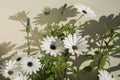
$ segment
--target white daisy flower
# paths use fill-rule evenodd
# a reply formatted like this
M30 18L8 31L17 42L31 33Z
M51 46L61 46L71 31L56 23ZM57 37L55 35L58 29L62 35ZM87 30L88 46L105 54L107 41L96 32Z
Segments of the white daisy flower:
M63 51L64 53L64 49L65 49L62 41L59 39L52 36L50 37L47 36L47 37L43 39L41 47L42 50L46 51L47 54L50 53L50 55L54 55L55 56L60 55Z
M93 16L93 18L97 16L96 15L94 11L89 7L79 3L80 4L76 4L75 7L77 8L78 12L82 13L80 14L87 16L85 17L89 17L92 18Z
M110 73L109 73L105 70L99 70L99 75L98 73L99 80L115 80Z
M63 41L65 46L64 47L69 49L69 52L73 54L74 56L75 52L77 54L82 54L82 52L87 52L88 51L87 47L90 46L86 43L89 42L85 40L85 36L83 39L81 36L78 36L75 34L72 35L70 34L66 37L65 38Z
M4 77L12 79L13 78L16 76L21 74L20 68L19 68L17 64L16 66L16 61L13 61L9 60L8 62L7 60L1 68L1 73Z
M39 59L38 59L34 57L34 59L31 55L30 57L24 57L22 61L21 62L21 66L20 64L21 68L21 71L22 69L23 73L30 74L31 76L32 73L36 73L36 71L38 71L41 66Z
M17 54L16 54L10 59L15 60L16 60L17 63L21 62L23 57L27 57L28 56L27 53L26 53L22 51L18 51Z
M17 76L13 79L11 80L27 80L27 76L25 75L21 75L23 74Z

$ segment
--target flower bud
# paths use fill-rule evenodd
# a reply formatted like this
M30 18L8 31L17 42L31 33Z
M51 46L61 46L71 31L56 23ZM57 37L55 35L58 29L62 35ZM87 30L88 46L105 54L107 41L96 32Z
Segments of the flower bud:
M26 24L27 28L30 28L30 18L27 18L27 26Z
M49 7L45 7L43 12L44 12L45 15L49 15L50 13L50 8Z
M30 18L27 18L26 30L27 33L31 32L30 31Z

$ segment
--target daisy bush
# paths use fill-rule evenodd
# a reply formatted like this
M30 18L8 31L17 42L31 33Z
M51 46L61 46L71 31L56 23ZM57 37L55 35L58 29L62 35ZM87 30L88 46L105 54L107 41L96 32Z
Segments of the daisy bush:
M71 7L74 8L79 17L76 19L69 20L65 19L63 19L64 15L70 17L66 14L70 14L69 9L72 9L66 4L65 4L59 9L52 9L48 7L43 8L43 13L42 13L38 15L42 15L43 18L44 16L45 23L44 28L40 29L37 28L39 27L31 27L34 23L34 21L31 25L30 19L25 12L20 12L14 16L10 16L10 19L18 21L22 23L22 24L25 28L24 32L26 32L25 40L26 38L27 42L24 44L23 48L18 47L17 50L18 50L16 54L12 56L10 60L7 60L1 65L0 72L5 78L9 78L11 80L81 80L80 77L82 71L87 73L88 74L92 72L94 72L98 74L98 76L96 76L96 79L101 80L115 80L111 74L104 68L105 64L108 63L109 65L109 56L112 54L116 53L116 52L120 47L120 46L116 44L120 34L118 30L120 27L116 26L119 27L116 29L112 28L108 28L106 29L106 33L100 36L96 34L97 35L96 40L90 39L92 38L88 35L83 35L82 33L82 29L83 29L85 25L89 25L89 22L91 18L95 18L96 16L95 12L89 7L82 4L75 4L75 5ZM83 67L85 68L80 69L81 65L80 65L82 60L80 56L83 56L85 61L91 60L93 62L89 65ZM52 24L51 25L52 18L56 18L55 14L59 15L55 21L54 23L54 19ZM81 23L81 18L86 18L89 19ZM55 11L59 13L55 13L51 18L50 15L54 13L51 11ZM35 24L39 24L39 20L37 19L40 17L37 17L35 22L38 22ZM60 21L64 21L64 23L57 23ZM77 60L77 65L75 65L75 60ZM91 46L94 42L95 47ZM92 50L94 54L90 54ZM78 16L76 15L72 15L72 11L71 16ZM25 17L20 17L20 16L24 16ZM91 64L95 63L92 66Z

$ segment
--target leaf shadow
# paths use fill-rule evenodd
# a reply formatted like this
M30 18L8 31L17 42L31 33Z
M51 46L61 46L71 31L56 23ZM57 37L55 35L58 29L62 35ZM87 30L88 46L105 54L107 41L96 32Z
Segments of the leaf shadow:
M107 29L111 28L116 29L118 29L118 26L120 26L120 14L118 14L118 15L114 17L114 14L112 14L108 16L101 16L98 21L94 20L90 20L89 24L84 26L83 31L84 29L83 35L90 35L94 40L96 38L96 34L98 34L98 36L101 36L106 33Z
M95 42L96 40L96 38L99 36L101 36L105 34L107 30L106 29L107 26L107 28L109 28L118 29L118 26L120 26L120 14L119 14L116 16L113 15L115 14L112 14L108 16L101 16L99 20L98 21L94 20L90 20L89 24L84 26L84 28L82 28L83 32L82 33L83 36L88 35L92 38L90 39L94 39ZM61 22L59 21L65 21L69 19L67 18L75 17L78 13L75 7L74 9L73 6L68 6L70 7L67 7L63 16L61 16L61 13L62 7L58 8L60 9L55 8L51 9L50 15L48 15L48 24L53 24L53 23L57 24ZM89 80L93 80L94 79L96 80L96 77L94 76L90 76L92 75L96 75L96 72L95 72L86 73L90 75L82 75L80 74L85 72L84 71L79 69L82 63L88 60L88 59L81 55L81 56L76 57L76 59L72 61L73 65L72 63L73 68L75 65L77 68L77 73L78 73L81 80L85 80L85 78L89 78ZM36 26L33 30L31 35L33 35L30 38L31 44L33 47L32 51L35 53L37 53L35 52L39 49L40 45L39 42L35 37L39 38L40 41L42 34L41 36L42 32L43 31L39 30ZM34 16L34 21L32 22L36 25L42 25L46 24L46 16L43 14L42 13L38 14L35 18ZM11 16L8 18L14 20L18 21L22 20L22 21L26 22L27 14L28 13L22 12L17 14L20 14L18 15ZM114 66L108 69L108 70L112 72L118 70L119 66L119 65L115 66ZM16 48L17 49L25 49L27 48L27 44L26 43ZM90 63L90 66L95 67L96 67L97 63L98 62L94 61ZM97 46L93 43L95 43L96 42L92 43L88 43L94 48ZM70 74L71 75L67 75L72 78L72 75ZM116 57L120 58L119 56ZM69 21L72 22L72 21L73 20ZM9 48L8 51L9 53ZM72 79L75 80L77 79ZM73 21L75 21L74 19ZM106 26L105 28L104 26L105 26ZM3 52L2 54L4 54ZM96 35L97 34L99 35Z
M87 72L82 69L90 64L86 64L86 66L84 65L85 66L82 68L80 68L83 63L90 60L90 59L85 56L86 55L81 55L76 57L74 58L76 59L71 59L70 62L72 62L71 68L72 67L74 67L76 69L76 73L79 75L75 78L74 76L73 78L73 74L68 74L67 76L72 80L87 80L85 79L89 78L89 80L94 80L92 79L97 80L97 72L96 71L88 72ZM90 65L92 67L96 66L94 65ZM96 75L96 76L95 77L95 75Z
M32 28L30 33L31 33L30 37L29 35L30 45L31 50L30 48L31 54L35 54L39 52L40 52L41 49L40 46L41 43L40 42L43 36L45 36L42 34L46 32L45 31L44 29L40 30L39 31L38 27L34 27L33 30ZM27 44L27 39L26 42L23 44L15 48L19 50L20 49L24 50L26 53L28 49L27 50L28 45ZM25 40L27 38L25 35Z
M110 16L101 16L99 20L98 21L94 20L90 20L89 24L85 25L82 29L83 30L82 34L83 36L88 35L90 36L89 45L91 45L92 48L96 48L97 47L95 43L96 40L97 42L97 38L98 36L102 36L107 32L106 28L113 28L115 30L119 29L118 25L119 27L120 25L120 14L119 14L115 16L112 14L108 15ZM86 72L82 69L79 69L82 63L83 63L89 59L85 58L85 56L81 55L74 60L72 60L73 65L72 63L73 68L75 65L77 68L77 73L79 74L80 80L84 80L88 79L89 77L89 80L97 80L97 72L95 71L90 72ZM120 70L120 64L116 65L118 66L115 66L108 68L108 71L113 72L119 70ZM99 61L95 61L97 60L95 59L93 61L89 63L89 67L90 66L94 68L97 66L98 62ZM72 78L74 77L70 74L67 76L71 77L72 80L79 80L79 79ZM92 38L94 41L92 44L90 41ZM119 58L120 58L120 57L118 54L117 56L113 56ZM97 58L98 58L100 57L96 55L95 58ZM100 38L100 40L102 39L104 38ZM118 43L120 42L119 40ZM105 26L107 27L104 27ZM99 35L96 35L97 34Z
M0 56L1 58L4 54L5 55L11 51L15 48L16 44L12 44L12 42L4 42L0 44Z
M95 41L92 43L88 43L91 45L93 45L91 46L95 48L97 46L94 44L97 40L98 42L97 37L99 36L103 36L107 31L107 30L111 28L115 30L120 28L117 26L120 26L120 12L119 14L115 16L114 14L111 14L107 16L104 16L104 15L100 17L98 21L96 20L91 20L90 19L89 24L85 25L82 29L83 30L82 34L83 36L88 35L90 36L90 41L92 39ZM101 37L99 40L102 39Z
M107 69L109 72L112 72L120 70L120 63L116 66L114 66Z
M4 42L0 44L0 64L1 66L4 61L9 59L12 55L8 56L4 58L2 58L2 56L7 55L15 48L16 44L14 44L11 42ZM1 75L0 74L0 79L3 80L8 80L10 79L5 78ZM14 52L13 51L13 53L14 53Z

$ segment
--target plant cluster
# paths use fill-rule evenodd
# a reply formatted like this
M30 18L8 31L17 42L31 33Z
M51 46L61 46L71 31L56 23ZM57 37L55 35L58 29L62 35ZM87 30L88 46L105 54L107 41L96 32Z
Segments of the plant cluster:
M43 15L45 16L46 23L45 28L39 31L35 26L34 31L33 29L30 22L30 18L27 17L25 12L22 12L22 16L23 15L25 15L24 19L20 17L21 13L18 13L19 15L15 15L10 17L11 19L20 21L24 26L25 27L26 37L27 43L24 44L28 47L26 47L25 46L23 50L18 50L16 54L9 60L6 60L1 66L1 70L0 68L1 73L5 78L9 78L11 80L80 80L80 75L79 77L81 71L80 69L81 63L79 66L81 60L80 56L85 57L83 61L92 60L92 64L85 66L82 70L89 73L92 72L97 72L98 76L98 80L115 80L110 73L108 73L105 69L104 71L104 67L107 62L109 63L109 58L110 54L114 54L113 53L120 48L120 46L116 44L120 34L117 30L119 29L109 28L105 25L106 29L107 32L103 35L101 36L97 36L95 41L91 40L89 35L83 36L82 33L82 29L85 25L89 25L89 20L86 21L82 23L80 23L81 18L87 17L88 18L96 17L95 13L90 7L80 4L78 4L74 6L78 11L80 14L78 19L76 19L72 22L67 22L64 24L56 24L58 23L49 24L49 15L52 13L50 8L49 7L45 7L43 11ZM64 6L62 6L59 12L61 18L58 19L62 20L62 18L66 13L66 11L68 8L66 3ZM94 48L91 47L90 43L94 43L96 47ZM91 49L95 49L94 50L94 54L89 54L91 51ZM75 65L75 60L78 60L77 65ZM28 24L25 25L24 22ZM93 64L94 62L94 65L90 65Z

